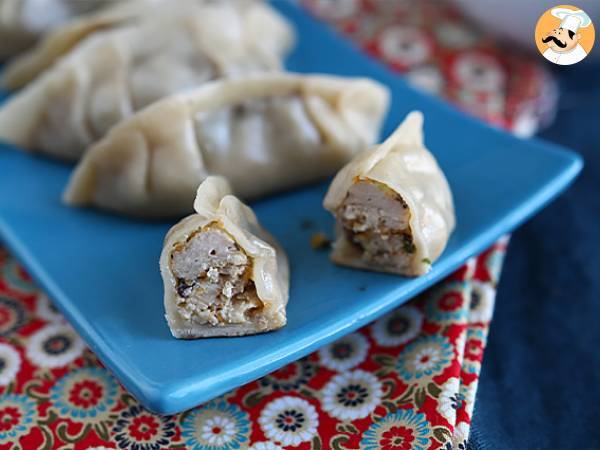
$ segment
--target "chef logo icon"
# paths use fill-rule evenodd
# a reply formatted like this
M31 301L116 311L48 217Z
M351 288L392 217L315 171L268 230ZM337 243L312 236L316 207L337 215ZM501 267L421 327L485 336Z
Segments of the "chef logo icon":
M594 44L595 32L593 24L589 16L578 7L570 5L560 5L549 9L542 15L538 21L535 32L535 39L538 49L547 60L558 65L569 65L577 63L584 59L591 50Z

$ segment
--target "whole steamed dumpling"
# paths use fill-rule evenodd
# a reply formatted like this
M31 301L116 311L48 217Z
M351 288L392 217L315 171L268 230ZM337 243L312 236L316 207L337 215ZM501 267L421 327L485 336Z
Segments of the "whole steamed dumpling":
M106 6L107 0L0 0L0 61L15 55L34 45L37 39L45 33L75 16Z
M95 5L102 8L85 9L80 16L70 17L68 21L50 29L40 37L34 46L10 59L4 67L0 76L0 87L10 90L15 90L21 88L33 80L76 46L87 37L97 32L116 28L150 18L154 15L160 15L169 4L170 0L123 0L119 1L99 0L89 2L79 0L69 2L78 6ZM27 1L15 0L23 5L30 3L37 7L50 6L43 3L50 3L56 0ZM192 2L198 3L205 0L179 0L179 3Z
M232 79L222 79L205 84L197 90L172 96L159 101L117 125L101 140L88 150L71 177L64 198L71 205L97 207L128 215L147 217L181 216L188 213L197 187L208 175L223 175L229 180L235 193L244 199L251 199L317 181L333 174L358 152L376 141L388 101L388 90L372 80L284 73L264 73Z
M293 33L286 21L270 6L261 2L237 1L218 2L185 2L177 8L161 8L162 14L150 14L146 19L132 22L116 28L97 32L85 39L56 64L0 106L0 138L20 148L70 160L78 160L87 147L101 137L114 125L162 97L194 88L214 78L239 76L245 73L280 70L283 56L291 44Z

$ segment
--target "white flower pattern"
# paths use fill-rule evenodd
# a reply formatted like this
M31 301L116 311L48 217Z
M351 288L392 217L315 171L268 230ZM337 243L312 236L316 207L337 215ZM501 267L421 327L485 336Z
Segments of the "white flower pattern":
M493 315L496 291L490 284L473 280L472 284L471 299L470 303L469 318L470 323L477 323L490 321Z
M425 371L433 369L440 360L440 355L438 350L434 348L424 348L412 356L412 363L417 370L421 371Z
M488 55L472 52L467 52L458 57L452 68L454 76L461 86L472 92L476 92L499 93L504 87L506 80L506 74L496 59Z
M251 431L251 424L248 413L242 410L238 405L229 403L222 399L215 399L191 410L181 423L182 435L186 448L195 449L230 450L247 448L249 443L249 435Z
M323 366L335 371L344 371L352 368L363 362L366 358L369 348L369 343L366 337L358 332L354 332L340 339L335 342L324 347L319 351L320 361Z
M450 424L454 424L456 420L456 412L461 403L458 392L459 390L459 379L456 377L450 377L444 384L440 386L441 390L438 399L437 409L438 413L444 417Z
M54 322L63 323L66 321L62 315L55 307L44 293L40 292L36 300L36 307L35 311L38 316L45 320L49 322Z
M413 306L406 305L399 308L379 319L371 326L372 335L377 344L384 347L395 347L406 343L413 339L420 333L423 320L423 315L420 310Z
M303 442L309 441L316 435L319 422L317 412L314 406L302 398L290 396L285 396L274 400L267 404L260 414L259 423L266 437L272 441L279 442L284 446L296 446Z
M470 428L468 424L464 422L460 422L454 427L454 432L452 438L452 446L453 450L467 450L467 443L469 435Z
M28 342L26 352L28 358L41 367L52 368L63 367L82 355L85 348L84 342L74 330L68 324L50 324L33 334Z
M201 431L203 439L210 444L221 446L231 440L235 436L236 430L236 424L230 418L223 416L216 416L206 420L202 426L202 430ZM219 430L218 434L215 430Z
M423 63L428 59L431 53L431 49L429 41L421 29L410 26L402 25L395 25L389 27L383 31L379 37L379 44L383 57L389 62L398 64L408 67L413 67Z
M332 378L323 389L322 393L323 397L322 405L323 409L333 417L342 420L353 420L366 417L374 410L381 401L382 393L381 383L376 376L370 373L359 369L354 371L337 375Z
M462 383L460 387L459 393L460 401L464 402L466 411L469 417L472 417L473 410L477 388L477 381L474 381L468 384Z
M6 386L15 379L18 372L21 366L21 357L17 350L11 345L7 343L0 343L0 386Z

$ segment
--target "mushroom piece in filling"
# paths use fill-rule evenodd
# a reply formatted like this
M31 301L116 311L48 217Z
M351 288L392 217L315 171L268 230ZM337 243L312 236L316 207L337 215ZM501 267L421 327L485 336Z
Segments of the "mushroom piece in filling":
M368 179L358 179L349 189L346 197L339 207L337 213L338 220L348 241L360 252L363 260L379 267L385 267L403 270L411 267L416 251L409 222L410 218L410 211L406 203L401 196L384 184Z
M170 259L170 268L176 281L177 301L177 310L184 319L199 324L209 324L214 326L252 322L253 313L257 312L263 306L257 295L251 276L252 272L252 260L240 247L233 238L216 223L212 223L193 233L186 241L175 246Z

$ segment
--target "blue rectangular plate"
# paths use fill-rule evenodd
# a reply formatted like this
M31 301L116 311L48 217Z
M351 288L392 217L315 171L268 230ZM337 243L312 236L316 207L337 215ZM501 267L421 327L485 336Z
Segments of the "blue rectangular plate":
M173 413L190 408L272 371L369 322L428 287L543 207L573 180L583 165L578 155L541 141L519 139L469 118L436 99L414 91L399 78L352 47L348 42L289 3L279 2L275 5L294 23L301 39L287 65L290 70L373 77L390 87L394 99L383 133L387 136L412 108L424 111L426 143L438 159L449 180L455 199L458 225L443 256L426 276L412 279L339 268L329 262L327 253L312 250L308 241L315 230L332 231L332 219L321 207L324 185L278 196L252 205L264 226L276 235L288 253L292 268L291 293L288 309L288 325L280 331L251 337L187 341L172 339L163 316L162 289L158 261L164 235L171 224L134 221L97 212L69 209L59 200L71 167L0 146L0 233L4 241L46 291L103 362L141 403L158 413ZM299 224L308 218L316 224L314 230L303 230Z

